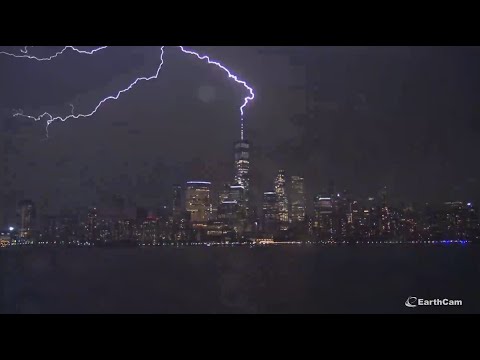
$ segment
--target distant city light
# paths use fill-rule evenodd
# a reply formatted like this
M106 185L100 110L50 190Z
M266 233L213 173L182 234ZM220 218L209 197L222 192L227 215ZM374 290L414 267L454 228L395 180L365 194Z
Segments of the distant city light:
M13 231L14 229L14 227L9 227L9 231Z

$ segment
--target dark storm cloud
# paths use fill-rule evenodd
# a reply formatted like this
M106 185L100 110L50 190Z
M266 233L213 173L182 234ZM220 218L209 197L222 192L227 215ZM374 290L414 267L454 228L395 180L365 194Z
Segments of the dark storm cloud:
M388 186L395 197L407 200L443 200L473 196L478 197L478 190L466 185L467 177L477 177L478 171L474 165L478 145L475 139L478 134L478 122L479 78L478 63L480 52L474 48L382 48L381 47L335 51L335 56L326 56L330 49L317 49L313 66L321 100L318 115L312 118L300 117L295 121L302 134L299 138L292 138L284 148L286 152L291 149L287 164L303 158L307 177L326 184L328 178L334 179L338 184L363 194L374 193L384 185ZM320 184L312 183L318 190Z
M306 176L311 197L331 179L361 195L367 195L387 184L395 197L410 199L447 199L457 196L478 195L478 183L470 180L480 178L475 160L478 153L480 72L478 48L376 48L362 47L333 48L204 47L196 49L220 60L254 88L257 96L247 111L246 121L247 135L254 145L254 179L258 193L272 187L272 176L279 167ZM52 207L84 205L123 194L134 202L153 207L168 201L171 183L202 178L216 182L229 181L232 175L232 143L239 138L239 107L245 94L244 89L231 81L221 71L167 46L164 67L158 80L141 84L118 101L107 103L95 117L51 124L49 140L45 140L45 123L10 117L11 109L20 108L36 114L47 110L64 116L71 111L69 104L74 103L77 112L89 111L99 99L124 87L137 77L152 74L158 65L160 47L115 47L91 56L70 53L52 62L44 63L0 57L0 103L3 133L11 144L8 148L9 184L6 190L40 201L44 199ZM306 82L304 63L310 63L310 69L318 80L318 117L294 116L305 112L305 93L300 89ZM47 53L53 49L38 49Z
M49 140L45 139L45 123L9 117L2 118L13 126L10 132L18 157L8 156L16 175L15 186L35 198L41 196L51 198L52 194L62 194L52 202L90 202L96 199L98 192L120 192L153 206L167 199L172 182L182 182L188 178L205 178L216 181L226 181L231 179L232 142L239 137L239 108L244 97L244 89L226 78L224 73L173 48L167 48L165 65L158 80L141 84L116 102L108 102L95 117L54 123L49 129ZM103 97L123 88L139 75L151 74L159 64L160 48L115 48L93 56L71 56L59 59L54 63L38 64L19 60L1 59L2 70L10 76L1 84L2 101L7 108L23 108L29 113L55 112L63 116L71 111L68 103L74 102L76 112L87 112ZM212 55L227 63L241 54L247 55L246 67L256 67L257 73L262 70L251 49L226 48L212 51ZM35 170L28 164L35 160L42 171L35 171L36 176L27 176ZM243 61L232 61L232 69L242 69ZM29 74L19 78L13 73ZM271 111L274 116L278 119L278 113ZM199 49L206 52L214 49Z

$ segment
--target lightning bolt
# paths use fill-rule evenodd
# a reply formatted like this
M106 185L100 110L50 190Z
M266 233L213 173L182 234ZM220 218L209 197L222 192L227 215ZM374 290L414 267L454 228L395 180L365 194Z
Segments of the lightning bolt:
M64 117L58 116L54 116L47 112L37 116L26 115L21 111L14 113L13 117L25 117L37 121L47 118L47 122L46 129L48 138L48 128L51 123L58 120L64 122L70 119L86 118L94 115L101 107L105 103L112 100L118 100L121 95L135 87L139 82L157 79L164 64L165 45L161 47L160 63L154 75L147 77L140 77L136 79L127 87L117 92L116 95L109 96L101 100L91 112L83 114L74 114L75 107L71 103L71 114ZM240 108L241 128L241 140L244 140L244 112L249 102L254 100L255 96L253 89L245 81L241 80L227 68L217 61L212 61L208 55L201 55L195 51L189 50L182 46L178 46L183 53L194 56L200 60L204 61L221 69L227 74L229 78L240 84L248 91L248 95L244 99L244 101ZM73 46L66 46L61 50L49 57L41 58L28 54L28 45L19 51L24 55L18 55L6 52L0 52L2 54L18 58L26 58L38 61L50 61L63 54L68 50L74 51L80 54L92 55L97 52L107 48L107 46L99 47L89 51L81 50Z
M116 95L109 96L101 100L91 112L83 114L74 114L74 108L71 103L72 110L71 114L67 116L63 117L59 116L54 116L47 112L37 117L23 114L23 112L18 112L13 115L15 117L19 116L31 119L35 121L39 121L43 118L47 118L47 122L46 129L48 138L48 129L49 125L55 121L59 120L63 122L73 118L74 119L91 117L97 112L102 105L109 101L114 100L118 100L121 95L135 87L139 82L152 80L157 79L163 66L164 62L164 46L161 47L160 63L156 70L155 74L149 77L139 77L127 87L119 91L118 91Z
M218 67L228 74L228 77L232 79L237 83L242 85L246 88L249 93L249 95L244 98L244 102L240 108L241 122L241 140L245 139L244 138L244 110L250 101L254 101L255 95L252 87L248 86L246 82L240 79L224 66L218 62L210 59L209 56L203 55L203 56L194 51L185 49L183 46L179 46L182 52L192 55L196 57L200 60L206 60L209 64L214 65Z
M25 46L23 50L19 50L23 53L23 55L19 55L7 52L1 51L0 54L1 54L17 58L25 58L33 60L42 61L50 61L65 53L68 49L81 54L91 55L97 52L103 50L107 48L107 46L98 47L92 50L87 51L85 50L81 50L73 46L65 46L63 49L48 57L43 58L31 55L28 54L28 47L30 46Z

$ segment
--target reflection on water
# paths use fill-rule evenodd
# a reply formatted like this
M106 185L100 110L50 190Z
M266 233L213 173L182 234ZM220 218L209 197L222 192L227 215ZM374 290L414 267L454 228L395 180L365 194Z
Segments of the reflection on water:
M251 248L176 248L78 249L44 248L2 249L0 253L1 261L0 303L2 313L324 313L393 313L424 312L480 312L480 254L475 246L459 246L450 247L367 246L347 247L320 247L310 246ZM407 296L459 299L464 300L464 306L455 308L407 309L404 304Z

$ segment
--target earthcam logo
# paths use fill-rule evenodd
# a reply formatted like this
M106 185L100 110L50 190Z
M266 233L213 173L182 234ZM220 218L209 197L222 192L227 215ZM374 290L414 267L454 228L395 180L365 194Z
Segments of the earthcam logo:
M462 300L452 300L444 298L445 299L432 299L428 300L411 296L405 301L405 305L410 308L414 308L418 306L462 306Z

